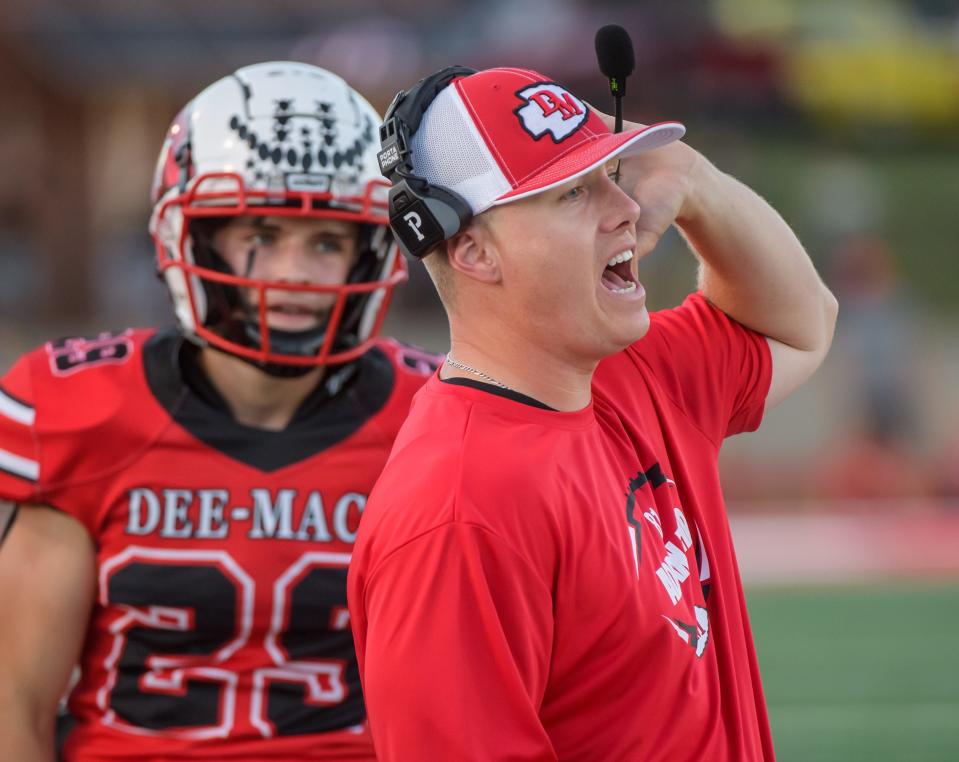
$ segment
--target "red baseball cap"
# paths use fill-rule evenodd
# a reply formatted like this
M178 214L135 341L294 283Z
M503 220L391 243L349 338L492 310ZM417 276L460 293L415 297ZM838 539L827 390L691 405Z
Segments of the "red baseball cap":
M548 190L588 172L617 156L628 156L657 148L682 138L686 128L678 122L666 122L614 134L586 104L562 86L534 71L510 68L487 69L455 80L432 101L411 141L413 172L433 185L452 190L464 198L475 215L489 208Z

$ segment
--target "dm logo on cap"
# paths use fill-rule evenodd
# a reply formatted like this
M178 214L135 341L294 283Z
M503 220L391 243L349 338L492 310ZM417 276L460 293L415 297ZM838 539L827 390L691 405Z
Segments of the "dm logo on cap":
M579 129L588 118L588 109L585 104L565 89L554 83L542 82L526 87L515 94L525 102L515 112L523 127L534 139L538 140L549 132L555 144L563 141Z

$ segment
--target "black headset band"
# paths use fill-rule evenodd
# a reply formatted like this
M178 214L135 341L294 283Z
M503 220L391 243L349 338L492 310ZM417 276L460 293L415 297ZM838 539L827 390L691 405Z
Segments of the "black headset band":
M400 117L408 128L411 135L418 129L423 116L431 104L442 90L446 88L454 79L474 74L477 70L467 67L454 65L445 68L417 82L410 90L398 92L386 113L385 122L395 115Z
M388 109L380 130L381 148L377 156L381 173L392 182L389 198L390 224L402 249L409 255L418 258L425 256L438 244L456 234L467 225L473 215L468 203L453 191L431 185L426 179L414 173L411 140L429 107L441 91L455 79L475 74L476 70L461 66L449 66L421 80L408 90L399 92Z
M446 67L420 80L410 89L396 94L386 113L380 132L382 149L378 156L381 172L389 179L395 181L394 174L398 172L404 178L418 179L413 174L409 143L410 139L420 126L423 116L440 92L448 86L454 79L474 74L477 70L467 67L455 65ZM395 146L395 154L391 149Z

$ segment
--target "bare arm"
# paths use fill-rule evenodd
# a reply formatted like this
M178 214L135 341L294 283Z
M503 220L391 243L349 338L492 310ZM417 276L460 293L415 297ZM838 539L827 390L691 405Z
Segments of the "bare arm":
M767 408L779 403L810 376L822 362L831 343L838 309L837 301L822 282L798 239L783 218L753 190L721 171L690 146L680 142L623 160L621 186L635 197L642 209L637 226L637 253L640 257L651 252L670 225L678 226L701 262L700 286L707 298L726 314L767 337L773 361L772 384L766 400Z
M838 309L837 301L823 283L797 237L778 213L756 193L734 178L721 172L697 153L692 190L676 222L701 260L700 287L710 301L739 322L767 336L772 354L773 376L766 406L776 405L809 377L824 360L832 340Z
M95 551L86 530L74 519L53 509L23 505L0 548L0 662L0 734L3 741L2 757L10 759L54 760L54 726L58 702L66 686L83 644L95 592Z

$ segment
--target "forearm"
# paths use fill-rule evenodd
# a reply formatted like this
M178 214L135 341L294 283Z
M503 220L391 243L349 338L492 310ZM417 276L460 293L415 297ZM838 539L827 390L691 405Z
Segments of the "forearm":
M54 742L55 734L55 706L46 711L39 711L32 709L19 698L12 695L12 686L7 684L0 695L0 738L3 742L0 758L14 760L28 760L32 762L51 761L55 758Z
M837 310L836 300L823 283L796 235L777 212L756 193L700 156L693 174L692 190L677 220L677 224L701 261L700 287L710 301L737 321L779 342L806 352L825 351L831 341Z
M75 520L54 510L35 506L22 506L0 553L0 646L0 758L15 760L53 760L54 754L55 719L59 700L66 689L84 640L95 590L95 551L86 530Z

